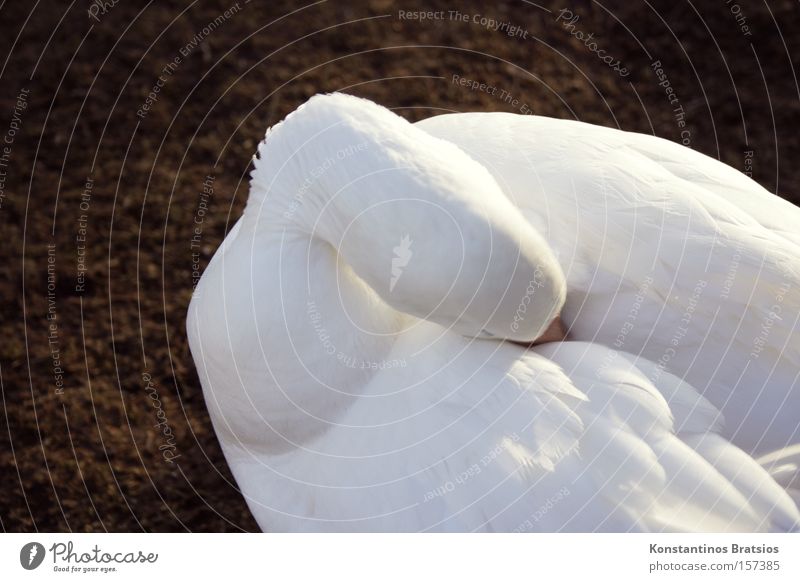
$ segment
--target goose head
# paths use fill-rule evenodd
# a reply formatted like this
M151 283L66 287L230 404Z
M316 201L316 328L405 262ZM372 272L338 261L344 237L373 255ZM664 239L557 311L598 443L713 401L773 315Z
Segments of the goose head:
M245 216L269 230L325 241L348 267L391 309L439 324L463 336L533 342L540 338L557 318L565 301L566 280L547 242L527 222L484 167L452 143L431 136L389 110L367 100L343 94L316 95L271 130L259 147Z

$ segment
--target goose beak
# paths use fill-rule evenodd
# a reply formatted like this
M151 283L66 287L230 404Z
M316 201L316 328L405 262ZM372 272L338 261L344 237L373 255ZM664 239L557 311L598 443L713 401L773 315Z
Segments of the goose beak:
M563 322L559 314L551 323L541 336L540 336L530 345L537 345L550 342L557 342L567 340L567 331Z
M551 323L542 334L534 341L529 343L510 340L514 343L528 346L532 346L546 343L563 341L567 339L567 330L559 314ZM478 335L471 338L473 339L491 339L497 337L483 328Z

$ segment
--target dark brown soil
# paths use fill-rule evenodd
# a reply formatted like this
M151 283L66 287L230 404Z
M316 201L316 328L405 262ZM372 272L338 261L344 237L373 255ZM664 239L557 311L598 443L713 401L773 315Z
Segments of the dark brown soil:
M248 163L265 129L315 93L344 90L375 100L414 120L449 110L518 110L525 104L538 113L656 134L677 141L687 138L690 146L750 172L764 187L800 202L800 112L797 67L800 51L800 13L794 0L738 1L748 30L742 30L728 0L573 1L544 7L521 1L470 3L374 0L354 2L332 0L304 8L287 2L244 2L205 36L202 30L236 3L122 0L92 20L80 3L10 1L0 4L0 60L7 57L0 84L0 141L12 132L12 144L0 143L0 209L3 300L0 351L3 413L0 417L0 525L7 531L236 531L257 529L228 471L212 430L187 345L183 320L193 284L191 235L206 175L215 177L199 244L201 270L246 202ZM422 22L400 18L399 11L457 9L469 17L478 14L520 26L527 39L455 19ZM630 72L624 78L555 20L564 5L580 17L573 29L594 34L597 44ZM683 129L650 63L659 60L686 116ZM454 85L453 74L499 87L495 95ZM161 73L163 86L147 112L143 108ZM511 105L498 96L503 90L520 101ZM205 37L185 50L197 34Z

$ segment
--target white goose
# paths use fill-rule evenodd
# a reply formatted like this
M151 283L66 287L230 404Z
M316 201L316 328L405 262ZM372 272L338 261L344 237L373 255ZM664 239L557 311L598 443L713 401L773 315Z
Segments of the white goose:
M723 412L726 422L725 436L744 449L761 454L800 442L800 209L774 195L743 174L718 161L668 140L571 121L500 113L471 113L430 118L417 124L427 132L455 143L487 168L524 215L555 251L568 278L568 299L563 316L573 337L594 341L645 357L690 383Z
M768 195L758 195L787 213L775 218L759 207L748 215L721 199L718 213L690 196L717 196L714 190L699 190L715 180L755 190L756 186L699 154L679 153L662 140L567 122L493 114L448 115L415 125L368 101L338 94L315 97L269 131L260 147L247 208L210 263L189 306L188 326L190 344L214 426L234 475L261 529L277 531L770 531L800 529L800 514L789 496L751 456L729 443L718 407L735 414L749 401L758 416L778 410L772 425L743 415L742 444L758 444L758 429L769 444L788 444L798 420L753 390L773 391L772 374L748 381L746 394L709 371L726 352L703 353L699 372L686 355L659 362L659 347L671 345L671 327L685 315L686 291L697 284L676 257L685 236L692 241L690 261L705 264L700 235L712 224L724 249L721 223L754 232L738 249L741 278L749 277L750 258L769 244L776 249L770 273L797 265L796 236L766 233L766 226L787 231L790 209ZM718 332L702 337L722 317L732 333L742 292L737 285L710 324L698 297L684 338L719 343ZM502 340L531 343L549 332L561 311L575 340L528 347ZM674 232L668 215L673 209L677 226L689 207L703 213L702 228ZM796 369L797 344L774 357L782 382ZM665 172L688 154L696 168L676 178ZM773 326L764 355L793 333ZM689 378L715 398L728 389L717 408L679 377ZM795 384L775 384L774 392L797 403ZM795 287L782 300L787 312L798 304ZM625 354L612 348L623 328ZM621 327L635 307L634 328ZM680 348L697 354L704 342ZM649 238L639 222L662 235ZM653 271L642 270L655 257Z

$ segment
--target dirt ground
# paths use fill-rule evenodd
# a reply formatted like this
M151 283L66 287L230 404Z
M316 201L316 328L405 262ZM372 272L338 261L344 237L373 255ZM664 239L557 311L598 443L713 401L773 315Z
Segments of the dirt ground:
M315 93L342 90L373 99L414 120L446 111L504 110L571 118L659 135L717 157L794 202L800 201L800 95L796 70L800 56L800 11L795 0L752 2L662 0L538 2L336 1L309 4L240 0L150 3L128 0L102 4L11 0L0 4L0 187L2 302L0 453L0 526L7 531L236 531L257 529L229 473L209 421L187 343L183 320L194 282L246 201L248 163L266 128ZM495 94L455 83L453 75L497 87ZM410 12L439 10L444 18L418 20ZM195 219L200 219L200 235L192 240Z

